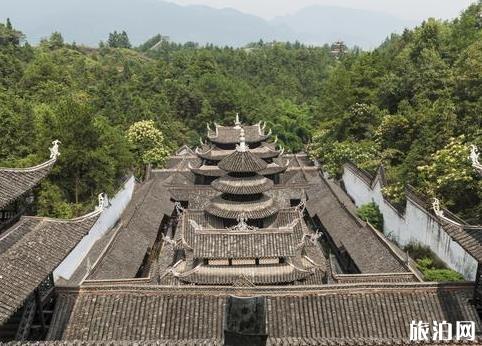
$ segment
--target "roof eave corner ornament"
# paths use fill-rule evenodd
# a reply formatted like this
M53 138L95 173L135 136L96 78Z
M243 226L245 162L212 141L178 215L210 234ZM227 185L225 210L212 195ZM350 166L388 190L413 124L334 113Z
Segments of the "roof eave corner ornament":
M443 209L442 211L440 207L440 203L439 199L435 198L433 199L432 208L436 216L439 217L444 218L444 214Z
M471 152L469 158L471 160L472 164L473 167L479 170L482 170L482 166L479 161L479 156L480 154L478 149L476 145L472 144L470 146L471 148Z
M312 244L316 244L318 241L323 235L324 234L320 231L316 231L316 233L306 234L303 235L302 239L302 243L304 243L305 239L309 239L309 240Z
M52 143L52 147L49 148L50 152L50 159L56 160L60 155L59 148L59 144L61 144L61 141L58 140L54 140Z
M192 228L196 231L202 231L203 229L204 228L195 221L195 220L190 219L188 220Z
M207 122L206 125L208 133L208 135L211 131L212 133L212 130L210 126L209 122Z
M98 204L95 209L96 212L101 212L106 208L109 206L109 202L108 197L106 193L103 192L98 195Z
M250 147L246 144L245 133L245 132L243 128L241 128L240 132L239 145L236 146L236 150L239 152L247 152L249 148Z
M185 209L179 201L175 202L175 208L178 215L182 215L185 210ZM190 162L187 164L190 165Z
M235 121L235 125L234 128L237 129L241 129L241 123L239 117L239 113L236 113Z

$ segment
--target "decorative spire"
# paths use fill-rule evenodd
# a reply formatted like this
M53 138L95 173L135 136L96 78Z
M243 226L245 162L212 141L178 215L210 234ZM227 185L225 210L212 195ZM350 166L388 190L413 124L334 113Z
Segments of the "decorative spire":
M62 143L58 140L54 140L52 143L53 146L50 149L49 147L50 153L50 159L57 159L60 155L59 148L59 144L61 144Z
M240 129L241 127L241 123L239 117L239 113L236 113L235 124L234 128L236 129Z
M239 137L240 144L236 146L236 150L239 152L244 152L248 151L249 148L247 144L246 146L245 133L244 128L241 128L240 133L240 139Z

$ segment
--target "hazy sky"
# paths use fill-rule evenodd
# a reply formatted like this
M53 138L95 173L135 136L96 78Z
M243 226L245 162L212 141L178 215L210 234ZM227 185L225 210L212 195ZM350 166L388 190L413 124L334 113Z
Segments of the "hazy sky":
M359 9L366 9L375 10L392 14L405 19L418 20L430 17L449 19L456 17L461 11L477 0L167 0L179 4L200 4L218 8L231 7L241 11L263 17L268 19L273 17L292 13L301 8L312 5L327 5L347 7Z

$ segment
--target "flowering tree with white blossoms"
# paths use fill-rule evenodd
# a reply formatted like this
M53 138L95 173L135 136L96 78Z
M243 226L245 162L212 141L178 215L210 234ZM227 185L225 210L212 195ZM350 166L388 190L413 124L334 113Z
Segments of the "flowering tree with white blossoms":
M163 164L169 154L169 150L165 143L164 136L162 132L155 126L155 122L151 120L145 120L137 122L130 126L127 132L127 138L129 142L133 147L134 150L137 154L137 161L143 164L151 164L159 166Z

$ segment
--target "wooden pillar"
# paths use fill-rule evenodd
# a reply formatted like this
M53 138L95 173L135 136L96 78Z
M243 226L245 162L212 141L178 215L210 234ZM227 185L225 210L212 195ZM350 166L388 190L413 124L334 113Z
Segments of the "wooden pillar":
M35 302L36 300L37 311L39 319L41 326L42 333L44 333L48 330L47 329L45 321L45 318L43 310L43 305L39 290L38 291L38 287L34 292Z

